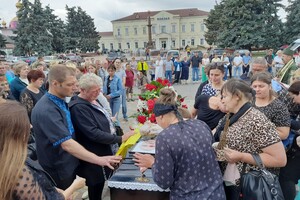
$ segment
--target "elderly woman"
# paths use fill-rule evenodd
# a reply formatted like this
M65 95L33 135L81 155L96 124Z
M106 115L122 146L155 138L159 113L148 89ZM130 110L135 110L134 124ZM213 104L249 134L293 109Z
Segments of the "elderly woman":
M280 101L277 97L276 93L272 90L272 77L269 73L265 72L261 72L256 74L252 76L251 81L251 85L255 92L255 98L254 107L264 113L268 118L276 127L277 132L279 133L279 137L283 140L287 138L289 134L290 128L290 115L287 106Z
M15 99L19 101L20 95L21 93L26 87L29 83L28 78L27 80L27 75L29 71L29 67L28 67L27 63L23 62L25 63L21 62L23 63L17 63L14 67L15 72L16 76L15 79L12 80L10 84L10 89L12 93L15 98Z
M28 73L27 77L29 81L29 85L21 92L20 99L19 99L21 104L23 104L26 108L30 119L31 115L31 112L36 103L37 103L44 94L45 93L41 90L40 89L42 86L44 82L45 76L43 72L39 70L32 70Z
M275 125L262 113L250 105L252 100L253 90L246 82L236 79L231 79L225 83L221 91L222 98L222 102L226 109L230 114L226 121L226 129L224 123L220 123L217 128L217 133L221 130L221 140L217 148L223 150L224 156L223 158L219 157L220 160L225 160L222 164L223 167L228 166L228 163L235 164L240 174L242 173L244 164L246 164L246 172L251 169L255 168L256 163L251 154L259 154L265 167L270 168L286 166L286 156L284 148L276 129ZM234 186L226 186L225 189L227 198L232 200L239 199L240 192L239 189L239 179L233 181Z
M291 122L291 128L295 134L296 133L297 133L293 144L291 148L287 153L287 164L285 167L281 168L279 179L285 199L286 200L294 200L296 195L295 184L298 184L297 183L300 178L300 139L299 132L300 134L300 121L298 120L292 119ZM292 84L288 89L289 93L292 98L294 103L300 105L300 81L297 81ZM298 119L300 116L300 112L298 112L297 115Z
M157 136L156 141L155 157L146 154L144 155L138 153L134 154L136 165L145 168L152 168L153 179L160 188L170 188L170 200L181 199L197 199L224 200L225 197L220 170L216 160L215 155L211 146L212 142L212 135L208 126L202 121L193 119L184 121L179 113L175 99L176 95L174 91L170 89L161 89L160 96L156 103L154 108L157 124L161 126L164 130Z
M117 136L111 117L101 104L97 99L101 90L101 81L97 75L90 73L82 76L79 81L80 93L77 98L74 98L70 103L70 110L75 130L77 141L85 148L99 156L113 155L117 149L117 144L125 141L134 133L132 132L127 133L122 136ZM110 176L112 171L109 168L98 166L81 160L78 170L79 175L86 178L88 188L89 198L91 200L97 200L101 199L103 189L105 181Z

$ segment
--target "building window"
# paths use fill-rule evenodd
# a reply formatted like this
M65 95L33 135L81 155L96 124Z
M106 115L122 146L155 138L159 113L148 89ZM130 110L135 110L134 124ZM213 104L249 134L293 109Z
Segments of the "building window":
M119 27L117 30L117 35L120 36L121 36L121 31Z
M195 40L193 39L191 39L191 45L194 46L195 44Z
M156 27L154 26L152 26L152 33L155 34L156 34Z
M164 25L162 26L161 27L161 33L166 33L166 26Z
M144 42L144 48L147 48L147 42Z
M110 43L110 49L113 50L114 48L113 47L113 43Z
M138 42L135 42L135 47L137 50L138 46Z
M176 44L174 39L173 41L172 39L172 47L174 48Z
M185 32L185 25L182 25L182 32Z
M134 28L134 35L137 35L138 34L137 29L138 28Z
M128 36L129 34L129 32L128 28L125 28L125 35Z
M122 48L121 43L118 43L118 47L120 51Z
M176 31L176 25L174 23L172 26L172 33L175 33Z
M131 43L127 42L127 48L130 49L130 44Z
M185 47L186 45L185 44L185 40L182 40L182 46Z
M205 31L205 26L206 25L202 24L200 26L201 31Z
M143 34L146 35L146 27L143 27Z
M200 40L200 45L204 45L204 39L202 37Z
M191 32L192 32L196 31L193 29L195 29L195 25L193 24L191 24Z

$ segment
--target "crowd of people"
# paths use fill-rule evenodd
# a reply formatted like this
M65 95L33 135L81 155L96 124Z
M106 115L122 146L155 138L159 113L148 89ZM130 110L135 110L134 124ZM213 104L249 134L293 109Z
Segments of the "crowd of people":
M133 130L121 135L117 131L120 126L119 112L122 112L123 120L128 121L127 103L135 100L133 96L133 87L139 88L141 93L145 92L145 84L158 78L167 79L174 84L186 84L190 78L189 72L191 67L191 82L201 83L195 96L194 108L190 111L177 107L177 93L169 88L162 89L153 109L157 124L164 129L156 139L156 152L155 157L145 154L135 153L134 162L142 169L152 168L153 180L162 188L170 188L170 199L239 199L240 191L240 179L227 174L229 166L235 166L239 174L258 168L251 154L259 154L265 167L279 176L281 187L286 200L291 200L296 196L295 185L300 178L300 139L299 135L300 125L300 70L293 58L294 52L288 48L274 56L270 49L266 57L252 57L248 51L242 58L238 52L233 58L227 53L209 58L206 52L201 58L196 51L191 57L159 56L154 60L146 61L142 58L136 62L134 56L129 62L118 58L109 64L92 58L80 64L68 61L64 63L52 62L48 68L41 58L30 66L22 62L15 64L12 70L7 63L0 63L0 154L3 161L0 165L3 169L0 173L0 199L68 199L75 190L87 185L89 200L99 200L106 181L122 158L115 155L119 145L133 135Z

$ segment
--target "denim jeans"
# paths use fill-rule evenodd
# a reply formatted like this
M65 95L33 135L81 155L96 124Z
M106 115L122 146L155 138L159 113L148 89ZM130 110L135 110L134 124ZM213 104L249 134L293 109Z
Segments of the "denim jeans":
M225 72L224 75L223 80L227 80L228 76L227 78L228 74L228 67L224 67Z
M236 78L240 78L241 74L241 69L242 71L241 66L233 66L233 77Z
M127 111L126 96L126 89L123 89L121 97L122 110L123 118L125 119L129 118L127 116Z
M170 83L172 83L172 71L171 70L167 70L165 73L165 77L169 80Z
M192 81L199 81L199 68L197 67L192 67Z
M118 117L118 113L120 109L121 99L121 97L116 97L118 98L114 98L110 99L109 104L110 102L110 107L112 112L112 116L115 116L116 114L116 119L119 124Z

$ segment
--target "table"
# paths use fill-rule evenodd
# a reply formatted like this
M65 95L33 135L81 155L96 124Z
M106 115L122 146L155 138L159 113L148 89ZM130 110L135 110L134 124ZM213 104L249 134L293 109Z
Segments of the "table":
M141 174L138 167L134 165L134 163L132 160L132 156L129 155L123 162L119 168L114 174L108 181L108 187L110 188L111 200L121 200L119 199L126 200L169 200L169 189L165 190L156 185L157 184L153 181L151 169L148 169L145 173L146 177L151 181L144 183L138 182L134 179L141 176Z

